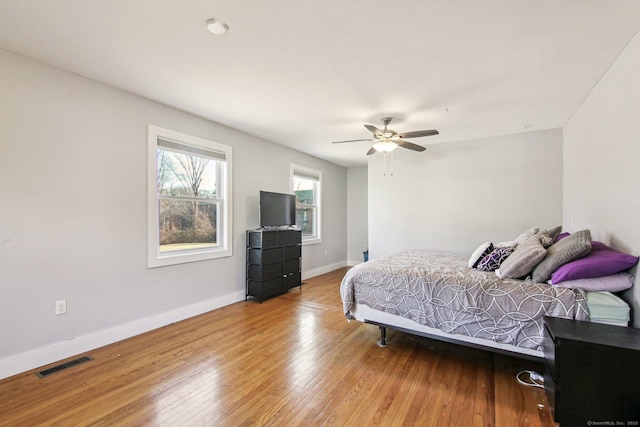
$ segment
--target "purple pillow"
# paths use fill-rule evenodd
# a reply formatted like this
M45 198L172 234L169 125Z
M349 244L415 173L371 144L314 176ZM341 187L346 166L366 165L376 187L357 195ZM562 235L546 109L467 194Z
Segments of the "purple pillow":
M633 276L628 273L623 272L600 277L571 280L564 281L553 286L564 288L581 289L586 291L601 292L605 291L610 292L619 292L631 288L633 284Z
M483 271L494 271L499 268L502 263L516 248L510 247L500 247L495 249L483 258L481 260L477 265L477 269Z
M584 257L565 264L558 268L551 276L551 284L556 284L564 281L604 276L620 272L632 267L638 263L639 257L626 254L616 251L612 249L600 242L593 241L590 253Z

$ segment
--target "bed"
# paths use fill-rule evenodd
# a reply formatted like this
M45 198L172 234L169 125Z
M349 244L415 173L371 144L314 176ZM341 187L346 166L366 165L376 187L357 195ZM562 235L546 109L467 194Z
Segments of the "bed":
M592 299L605 308L598 312L621 323L629 312L629 305L611 293L590 299L587 291L517 279L500 278L493 272L482 271L469 267L468 258L460 255L419 251L406 251L359 264L348 271L342 281L340 290L345 318L375 325L380 328L380 346L386 345L386 332L387 328L492 351L535 360L543 359L542 344L543 316L549 316L589 321L588 301Z

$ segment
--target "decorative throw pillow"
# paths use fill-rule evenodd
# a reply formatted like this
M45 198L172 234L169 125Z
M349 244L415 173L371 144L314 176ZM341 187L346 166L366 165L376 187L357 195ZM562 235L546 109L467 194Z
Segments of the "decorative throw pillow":
M552 239L555 243L555 241L561 232L562 230L562 226L560 225L551 229L546 231L546 232Z
M604 291L613 292L619 292L631 288L633 285L633 277L631 274L624 272L614 274L605 276L564 281L554 285L554 286L559 287L577 289L593 292L600 292Z
M546 230L544 231L539 233L535 235L538 239L542 245L542 246L546 248L550 247L553 243L553 239L547 234Z
M536 234L539 238L540 241L545 248L547 248L553 244L560 233L563 226L558 226L548 230L543 230Z
M626 254L616 251L600 242L594 241L590 253L584 257L570 262L560 267L551 275L551 284L557 284L564 281L585 278L599 277L612 274L626 270L634 266L638 263L639 257Z
M516 247L524 243L532 236L538 233L539 229L538 227L534 227L524 232L514 239L513 243L514 242Z
M545 282L551 278L552 273L561 266L572 261L583 257L589 253L591 249L591 236L589 230L581 230L565 238L550 246L544 259L533 269L532 276L533 281L538 282Z
M505 259L496 273L501 278L522 278L528 275L533 269L545 256L547 251L542 245L536 236L532 235L522 244L518 245L512 254Z
M509 247L499 247L501 248L496 248L489 254L484 257L478 264L476 269L483 271L493 271L497 270L505 259L513 252L515 248Z
M487 255L493 250L493 244L490 242L484 242L473 252L469 260L469 267L476 268L479 262Z

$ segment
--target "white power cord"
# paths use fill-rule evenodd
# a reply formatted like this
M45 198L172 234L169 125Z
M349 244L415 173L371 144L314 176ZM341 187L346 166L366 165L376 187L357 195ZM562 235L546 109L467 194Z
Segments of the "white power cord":
M543 375L535 371L525 370L520 372L516 376L516 380L522 385L542 388L544 387L544 380ZM529 381L524 381L526 380L521 379L521 375L528 374Z

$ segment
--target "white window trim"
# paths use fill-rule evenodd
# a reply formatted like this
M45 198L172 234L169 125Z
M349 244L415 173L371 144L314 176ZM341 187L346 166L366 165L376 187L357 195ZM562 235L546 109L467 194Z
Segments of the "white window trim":
M232 223L232 179L233 175L232 166L232 148L226 145L148 124L148 203L147 207L148 225L148 267L151 268L185 263L232 256L233 243L232 238L233 234ZM157 151L159 138L198 148L224 153L226 161L226 172L223 184L219 189L222 196L220 219L221 227L218 245L214 248L202 249L177 253L160 254L159 249L159 231L157 180Z
M296 171L308 175L317 176L319 181L319 190L317 196L318 211L317 220L317 236L313 237L302 237L302 245L322 244L322 234L323 212L322 194L323 190L323 182L322 171L291 163L290 166L290 193L294 195L293 179Z

